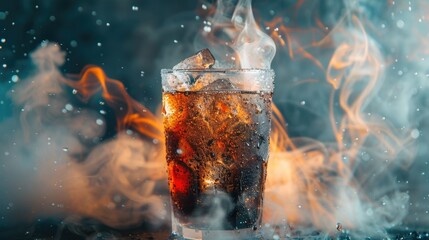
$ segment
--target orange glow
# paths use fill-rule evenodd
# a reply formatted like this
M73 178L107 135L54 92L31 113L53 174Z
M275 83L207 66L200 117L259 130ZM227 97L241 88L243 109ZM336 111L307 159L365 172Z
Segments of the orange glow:
M268 221L278 222L285 218L289 224L308 224L321 229L334 229L335 224L339 219L350 228L356 226L352 216L341 217L341 213L337 213L338 209L337 190L336 185L340 183L359 192L359 198L371 203L370 197L365 196L365 192L360 191L360 185L353 172L358 155L373 142L377 143L377 147L385 152L385 158L393 161L402 148L411 139L402 138L385 123L374 117L369 118L363 111L367 102L371 97L378 83L381 79L381 69L383 62L380 55L368 37L362 22L355 16L351 16L351 27L347 28L340 23L331 32L319 37L320 40L305 44L298 40L301 33L317 33L316 29L305 30L288 28L282 24L282 17L276 18L267 24L273 32L271 36L276 40L277 44L287 49L291 60L296 60L296 55L310 60L325 73L325 79L332 88L329 103L329 111L334 143L324 143L311 139L301 137L295 138L290 138L286 130L286 122L278 108L273 105L273 121L270 147L271 155L268 168L266 188L267 204L264 219ZM315 47L323 47L333 52L326 67L315 57L306 50ZM309 84L320 81L311 79L303 80L291 84L291 87L304 83ZM333 35L342 40L334 44ZM321 29L325 27L320 21L316 21ZM340 103L338 108L335 103Z
M318 29L312 29L306 30L286 27L283 23L283 17L276 17L270 22L264 23L272 30L271 37L279 44L283 47L287 47L290 58L293 59L298 56L308 59L312 62L319 68L324 71L324 67L321 62L306 50L306 49L314 47L321 45L321 43L314 40L315 38L320 37L323 32ZM306 44L302 43L300 39L296 35L300 34L310 35L313 40L312 42Z
M100 92L108 105L114 109L117 121L117 129L118 131L131 128L137 131L141 134L150 138L155 139L161 142L164 142L163 131L162 125L159 119L146 108L135 100L130 97L126 91L124 86L120 81L108 78L100 67L94 66L86 66L79 76L74 76L80 80L76 81L66 79L62 80L69 86L76 89L83 102L87 102L91 97Z
M266 24L273 31L271 35L275 41L287 51L292 61L298 56L309 60L323 72L326 81L331 88L331 97L328 103L329 108L330 128L333 134L332 142L326 143L304 137L292 138L287 133L286 122L280 110L273 104L272 129L270 140L270 157L266 183L264 220L278 223L287 218L288 224L309 224L320 229L333 229L339 218L349 229L354 227L353 216L338 215L338 202L335 198L339 196L336 186L342 184L356 191L357 197L370 200L363 191L359 191L360 187L353 171L359 153L370 143L376 142L378 148L385 152L385 158L393 160L402 148L410 139L402 139L384 122L376 118L369 117L363 112L366 104L381 78L382 60L368 36L362 23L356 16L351 16L349 29L340 24L328 33L320 20L316 21L320 29L295 29L284 26L280 17ZM143 135L164 142L161 120L128 95L122 83L107 77L101 68L89 65L79 76L79 81L64 80L66 84L77 90L83 101L88 101L91 96L100 92L106 101L116 112L118 130L133 128ZM326 66L308 50L317 47L327 48L333 53ZM311 37L306 44L300 37L300 33ZM319 81L309 79L298 82L310 84ZM334 34L340 39L334 44L333 36ZM183 183L182 189L187 188L187 183ZM303 4L300 0L296 5ZM183 144L183 150L188 148Z

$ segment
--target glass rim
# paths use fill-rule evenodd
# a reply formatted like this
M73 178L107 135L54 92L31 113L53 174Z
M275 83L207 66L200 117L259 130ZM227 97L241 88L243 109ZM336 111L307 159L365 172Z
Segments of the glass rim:
M243 68L239 69L235 68L210 68L208 69L161 69L161 74L168 74L176 72L187 73L194 73L192 72L199 73L249 73L253 73L251 72L258 73L269 73L273 74L275 73L273 69L252 68Z

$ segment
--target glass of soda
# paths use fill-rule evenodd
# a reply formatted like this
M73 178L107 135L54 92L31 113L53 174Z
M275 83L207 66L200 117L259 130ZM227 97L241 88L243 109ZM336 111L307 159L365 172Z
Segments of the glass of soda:
M162 110L166 144L166 157L168 169L168 182L171 195L173 236L183 239L248 239L257 238L261 223L264 186L266 177L271 123L271 108L274 83L274 71L266 69L187 69L178 70L164 69L161 71L163 92L162 101Z

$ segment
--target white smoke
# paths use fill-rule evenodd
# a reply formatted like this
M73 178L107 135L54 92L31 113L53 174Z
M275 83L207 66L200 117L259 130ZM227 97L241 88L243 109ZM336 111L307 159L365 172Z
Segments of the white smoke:
M233 48L239 57L240 63L240 68L253 68L270 69L271 63L274 57L276 50L275 44L271 37L261 31L254 18L251 4L251 0L240 0L235 9L232 19L235 28L239 30L238 36L234 39Z
M276 52L276 47L272 38L262 31L255 20L252 9L251 0L240 0L235 5L235 1L229 0L225 1L217 0L216 13L208 19L209 25L204 28L202 35L196 38L196 42L197 46L209 46L216 58L217 62L214 67L221 68L234 68L241 69L249 68L270 69L272 61Z
M330 189L311 200L319 200L328 206L333 219L325 219L323 214L315 216L326 231L337 231L335 223L340 222L344 229L360 228L367 236L377 232L383 234L387 228L404 227L404 221L426 229L428 221L427 206L428 186L424 180L427 175L427 133L428 120L427 78L428 60L426 56L429 48L425 45L427 22L423 17L427 8L424 1L404 2L395 1L395 5L381 9L373 6L385 1L367 1L324 1L328 9L326 18L335 22L326 28L331 34L334 48L344 41L349 44L363 44L362 32L354 25L349 25L345 31L332 31L332 26L336 25L338 18L330 14L344 2L347 6L347 13L373 13L379 20L363 15L358 15L367 30L376 29L367 37L369 50L381 64L380 80L366 102L362 114L397 131L404 142L414 139L418 143L413 145L393 144L395 152L404 149L412 151L417 147L417 159L407 153L393 160L389 152L373 141L363 148L354 167L350 167L348 177L336 176L336 168L332 166L326 157L328 150L313 143L308 144L322 153L324 161L314 158L298 164L280 160L276 166L276 159L295 159L295 155L284 152L270 159L267 183L274 180L273 188L266 190L265 214L272 223L281 225L281 236L287 236L289 229L284 230L290 219L285 216L294 212L309 224L314 215L306 202L308 192L302 191L301 179L292 178L288 169L299 173L304 166L312 165L311 172L317 181L332 180ZM11 225L22 220L31 221L41 215L71 216L76 213L78 221L82 216L94 217L112 226L124 227L137 224L146 218L155 223L165 216L159 203L161 198L153 194L154 184L164 177L148 175L135 180L150 179L141 185L139 193L126 193L120 189L129 189L132 185L123 175L131 170L126 167L133 158L140 166L130 173L137 177L141 172L165 175L164 171L151 163L152 158L145 149L155 147L150 143L144 142L132 135L122 133L115 138L98 146L106 126L102 115L95 111L74 106L70 98L71 93L65 92L60 80L63 76L58 69L65 59L57 45L46 44L32 55L36 68L34 73L12 89L10 94L18 107L16 116L1 123L0 150L1 157L0 168L1 182L0 213ZM325 83L324 72L315 67L304 57L300 60L297 41L312 42L306 39L303 32L292 32L291 48L295 51L294 61L288 61L287 50L281 51L273 65L277 75L275 96L279 104L291 103L312 114L286 114L290 131L304 135L309 131L313 131L315 138L324 142L332 141L330 123L326 120L329 110L328 106L332 85ZM230 1L219 1L218 8L224 10L215 14L209 35L224 27L230 43L235 36L231 23L232 12L228 12ZM325 45L306 44L305 50L312 54L326 67L331 56ZM217 56L218 59L229 58L227 67L235 66L234 49L221 43L227 56ZM296 12L321 12L323 8L312 2L317 8L307 8ZM375 70L364 65L357 72L367 73ZM292 20L293 12L291 7L290 14L283 14L284 19ZM312 84L299 84L301 80L313 80ZM403 167L408 173L401 172L397 175L397 167ZM328 172L328 176L318 176L322 172ZM401 157L415 161L401 161ZM342 162L349 163L346 155ZM354 184L350 184L351 179L356 177ZM322 201L334 197L334 201ZM361 86L355 85L357 93ZM120 167L113 171L113 166ZM96 207L90 204L99 203ZM152 199L149 204L146 199Z
M0 215L7 216L8 223L27 221L33 221L37 218L46 216L69 217L74 215L73 219L94 218L107 225L118 228L136 226L145 221L154 226L164 223L167 212L164 206L164 197L155 194L159 184L164 182L165 174L163 156L157 144L143 140L131 131L123 132L108 141L102 142L102 137L105 131L106 122L103 116L96 111L73 105L71 97L76 91L65 92L64 77L57 68L63 64L65 55L56 44L45 42L30 55L35 67L34 73L19 83L9 94L19 108L18 115L2 123L0 128L8 133L2 135L1 153L6 153L1 162L0 174L4 180L0 183L0 189L8 189L0 200L1 207ZM25 212L30 214L20 214Z

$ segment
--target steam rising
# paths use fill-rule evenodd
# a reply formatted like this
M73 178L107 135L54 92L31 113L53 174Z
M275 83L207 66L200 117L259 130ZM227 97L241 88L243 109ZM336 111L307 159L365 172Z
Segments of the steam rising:
M213 30L203 31L203 37L195 39L198 46L209 45L215 56L218 61L215 67L224 68L251 68L270 69L271 63L274 57L276 50L275 42L270 37L260 29L254 18L251 4L251 0L239 0L236 6L232 0L223 1L217 0L216 12L213 17L211 23Z
M232 21L236 29L240 32L234 41L233 48L239 57L240 63L240 68L256 68L269 69L276 51L275 43L268 35L261 31L255 21L251 5L251 0L239 0L232 17Z

